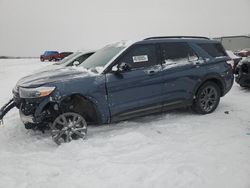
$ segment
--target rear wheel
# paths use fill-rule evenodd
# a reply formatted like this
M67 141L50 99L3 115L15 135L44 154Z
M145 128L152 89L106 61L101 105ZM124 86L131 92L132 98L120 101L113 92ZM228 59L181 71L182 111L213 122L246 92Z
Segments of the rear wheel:
M192 106L192 109L196 112L200 114L208 114L213 112L217 107L220 101L220 89L217 84L216 84L212 82L207 82L201 86L197 93L196 98Z
M85 120L80 114L72 112L68 112L60 115L55 119L51 127L52 137L53 141L59 145L62 143L64 143L71 142L69 141L80 139L78 138L84 139L86 138L87 130L87 124Z

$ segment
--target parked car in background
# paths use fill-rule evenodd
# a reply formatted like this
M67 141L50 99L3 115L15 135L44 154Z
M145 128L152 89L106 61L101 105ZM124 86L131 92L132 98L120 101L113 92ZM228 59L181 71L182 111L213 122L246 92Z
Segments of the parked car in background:
M95 53L94 51L88 51L82 52L84 51L80 51L73 53L62 60L53 64L55 66L67 67L68 66L77 66L81 64L83 62L89 57Z
M236 77L236 82L242 87L250 87L250 57L246 57L248 58L243 59L237 66L235 71Z
M66 57L73 53L74 52L63 52L59 53L58 51L45 51L44 54L41 55L40 58L41 61L47 61L45 60L52 61L57 61L61 60Z
M45 60L51 61L57 58L59 54L59 52L57 51L46 51L40 56L40 60L42 61L46 61Z
M39 69L39 72L43 71L47 71L52 69L56 69L64 67L74 66L78 66L79 65L83 62L89 57L95 53L94 51L88 51L82 52L78 51L68 56L62 60L51 65L46 66L41 69Z
M135 117L157 113L172 109L190 106L196 113L203 114L208 114L213 112L217 107L220 101L220 98L227 94L233 85L234 78L231 67L226 61L230 60L220 42L211 40L204 37L194 37L176 36L174 37L154 37L135 42L122 42L109 45L99 50L76 68L69 67L33 74L20 79L13 90L13 99L2 108L0 119L14 106L19 109L21 119L27 129L44 130L51 130L53 140L58 144L86 137L87 131L87 125L95 124L104 124L129 119Z
M248 48L235 52L236 54L237 55L241 57L246 57L250 56L250 48Z
M234 71L235 73L235 69L240 61L242 60L242 57L238 56L235 54L234 53L234 52L228 50L226 51L228 55L232 60L233 73Z

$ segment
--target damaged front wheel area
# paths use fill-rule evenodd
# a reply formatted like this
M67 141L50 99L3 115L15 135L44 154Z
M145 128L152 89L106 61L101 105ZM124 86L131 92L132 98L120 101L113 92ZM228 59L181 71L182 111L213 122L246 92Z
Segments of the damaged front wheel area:
M84 117L77 113L71 112L66 112L68 113L63 113L56 118L51 126L52 138L55 143L59 145L62 143L64 143L71 142L69 141L80 139L78 138L84 139L86 138L87 130L87 124L84 118Z

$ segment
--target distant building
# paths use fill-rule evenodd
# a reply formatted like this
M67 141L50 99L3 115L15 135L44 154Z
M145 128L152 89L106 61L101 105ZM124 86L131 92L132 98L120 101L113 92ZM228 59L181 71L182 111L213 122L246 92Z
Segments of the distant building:
M213 39L221 41L222 44L226 50L236 51L239 50L247 48L250 48L250 36L246 36L242 35L243 36L228 36L215 38Z

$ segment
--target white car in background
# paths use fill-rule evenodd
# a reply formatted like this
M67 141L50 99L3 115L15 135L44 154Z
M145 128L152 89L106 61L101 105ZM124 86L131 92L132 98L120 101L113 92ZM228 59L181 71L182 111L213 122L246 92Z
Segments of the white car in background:
M78 51L68 56L62 60L51 65L49 65L41 69L38 70L41 71L45 71L49 70L54 69L65 67L73 66L77 66L81 64L83 62L89 57L95 53L95 51L89 51L81 52L83 51Z
M64 67L69 66L77 66L79 65L89 57L95 53L94 51L82 52L78 51L80 52L76 52L68 56L61 61L59 62L54 63L53 65L56 66L60 66Z

